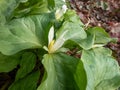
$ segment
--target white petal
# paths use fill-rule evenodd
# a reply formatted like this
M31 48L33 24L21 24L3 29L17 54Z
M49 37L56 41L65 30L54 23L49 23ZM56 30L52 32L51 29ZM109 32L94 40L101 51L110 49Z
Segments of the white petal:
M96 44L92 46L92 48L101 47L105 45L103 44Z
M58 50L63 44L64 44L65 40L61 38L57 40L54 45L53 48L54 51Z
M64 2L66 1L64 0L63 0Z
M48 38L49 42L48 40L49 45L51 41L52 41L54 37L54 27L52 26L49 31Z
M54 52L55 51L62 47L62 46L66 40L64 37L65 35L68 31L67 29L56 41L53 47Z
M61 18L67 10L68 9L66 5L63 5L61 9L56 10L55 15L55 16L57 20Z
M63 13L65 13L67 10L68 9L66 5L63 5L62 8Z
M61 18L59 17L62 17L63 13L62 9L58 9L57 11L56 9L55 16L57 20Z

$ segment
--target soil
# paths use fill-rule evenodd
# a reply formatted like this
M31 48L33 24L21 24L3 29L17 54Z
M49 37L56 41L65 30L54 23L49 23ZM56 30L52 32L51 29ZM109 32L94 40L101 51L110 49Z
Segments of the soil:
M78 14L80 18L83 23L89 26L99 26L103 28L108 32L111 37L116 38L117 38L117 42L115 43L110 43L106 46L109 47L113 52L114 57L116 57L116 59L118 62L120 66L120 0L68 0L69 3L70 1L70 5L71 9L75 10L77 14Z

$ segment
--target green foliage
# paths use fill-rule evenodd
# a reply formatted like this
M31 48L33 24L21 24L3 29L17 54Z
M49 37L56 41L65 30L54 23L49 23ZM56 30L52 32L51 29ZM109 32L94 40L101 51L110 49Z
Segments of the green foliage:
M55 54L46 54L44 57L42 62L46 70L47 76L45 73L46 78L45 79L38 88L37 90L80 90L78 89L84 90L86 86L86 81L83 80L86 80L86 76L84 68L81 61L79 59L71 57L62 53L57 53ZM81 71L78 71L80 70L76 68L80 68ZM77 83L78 81L78 85Z
M0 72L3 73L9 72L16 68L17 68L15 79L11 85L9 86L8 90L113 90L117 89L120 85L120 73L119 66L116 60L112 56L112 51L104 47L107 43L113 41L110 37L105 31L105 30L99 27L94 27L84 30L84 25L79 19L79 18L74 11L67 9L62 6L66 3L61 0L1 0L0 3ZM66 55L66 51L76 46L78 47L78 52L81 52L81 58L76 58L73 56ZM44 66L44 71L42 70Z
M23 54L20 61L20 68L17 72L16 76L16 80L18 80L24 77L31 72L34 68L36 64L36 58L35 54L30 52L25 52L27 53L23 53Z
M40 72L38 71L34 72L33 72L22 79L19 80L15 82L10 86L8 90L36 90L37 84L37 82L39 78Z
M88 82L88 86L86 90L115 90L116 88L116 84L118 85L119 82L117 81L120 81L120 72L119 67L117 63L113 57L111 56L112 52L108 49L101 47L97 48L96 48L89 50L83 50L81 60L82 58L83 64L84 62L85 69L87 73ZM115 79L116 77L116 81L114 81Z
M20 59L19 55L15 55L7 56L0 53L0 72L8 72L14 69L15 67L16 69L16 67L19 63L19 59Z
M50 18L51 13L50 15L48 14L44 14L42 15L36 15L17 19L10 20L12 21L7 24L1 26L0 35L0 43L3 43L1 44L0 45L0 51L5 54L8 55L14 54L15 53L24 49L33 48L41 48L44 44L48 44L44 42L47 41L47 36L50 25L51 22L49 21L53 18L52 17ZM44 26L47 25L48 27Z

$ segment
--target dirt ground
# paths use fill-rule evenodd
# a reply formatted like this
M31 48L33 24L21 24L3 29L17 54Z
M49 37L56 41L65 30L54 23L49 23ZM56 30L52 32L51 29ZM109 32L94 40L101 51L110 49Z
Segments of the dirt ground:
M109 33L111 37L116 38L117 38L117 43L110 43L106 46L109 47L112 51L113 49L113 54L116 58L119 63L120 66L120 0L70 0L67 2L70 2L70 7L75 10L76 10L77 14L81 17L80 18L84 24L88 24L90 26L98 26L102 27Z

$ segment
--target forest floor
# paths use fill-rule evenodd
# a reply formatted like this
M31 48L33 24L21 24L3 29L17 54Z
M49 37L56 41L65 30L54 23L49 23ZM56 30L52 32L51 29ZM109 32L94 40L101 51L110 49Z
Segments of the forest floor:
M109 33L111 37L116 38L117 38L117 43L110 43L106 46L109 47L113 52L114 58L115 56L120 66L120 0L70 0L67 2L70 2L70 8L75 10L79 16L81 20L84 24L88 24L88 26L98 26L102 27Z

